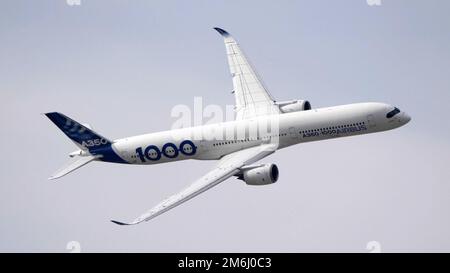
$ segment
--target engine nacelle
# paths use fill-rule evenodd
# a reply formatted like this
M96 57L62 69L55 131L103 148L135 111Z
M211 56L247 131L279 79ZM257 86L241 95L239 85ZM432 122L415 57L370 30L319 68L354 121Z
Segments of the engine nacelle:
M300 111L304 111L311 110L312 108L310 102L306 100L291 100L293 101L278 102L277 105L279 105L280 110L284 113L296 112Z
M247 185L265 185L274 183L278 180L279 174L278 167L274 164L264 164L264 165L252 168L252 167L245 169L239 174L238 179L245 181Z

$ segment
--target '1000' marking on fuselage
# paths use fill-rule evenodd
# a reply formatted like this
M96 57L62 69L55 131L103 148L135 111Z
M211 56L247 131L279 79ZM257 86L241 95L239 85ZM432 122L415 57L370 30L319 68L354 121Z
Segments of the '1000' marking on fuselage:
M196 152L197 148L192 141L188 140L183 140L180 144L178 148L174 143L167 143L163 145L161 149L155 145L149 145L144 149L140 147L136 149L136 154L142 162L146 162L147 160L154 161L160 160L163 155L168 158L176 158L180 153L187 156L193 156Z

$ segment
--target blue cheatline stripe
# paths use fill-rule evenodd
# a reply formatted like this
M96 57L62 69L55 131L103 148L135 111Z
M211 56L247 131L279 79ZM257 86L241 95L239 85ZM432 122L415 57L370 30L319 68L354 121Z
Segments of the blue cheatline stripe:
M112 145L108 145L108 146L101 147L91 150L90 153L94 155L101 155L103 156L99 158L99 160L107 162L118 163L129 164L129 162L128 162L123 159L116 153L112 147Z

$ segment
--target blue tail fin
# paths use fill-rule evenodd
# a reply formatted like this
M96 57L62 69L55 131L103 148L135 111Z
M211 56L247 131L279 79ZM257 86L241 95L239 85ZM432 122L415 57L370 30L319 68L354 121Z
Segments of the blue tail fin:
M111 141L83 125L64 115L60 113L56 112L52 112L45 114L49 119L73 141L82 149L91 151L106 147L110 147L112 143Z

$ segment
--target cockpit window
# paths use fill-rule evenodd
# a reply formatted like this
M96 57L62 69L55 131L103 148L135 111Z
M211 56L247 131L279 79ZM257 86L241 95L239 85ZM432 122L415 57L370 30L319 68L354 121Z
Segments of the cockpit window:
M401 112L400 109L399 110L396 106L394 109L394 110L391 111L386 114L386 115L387 118L391 118L395 116L396 115Z

